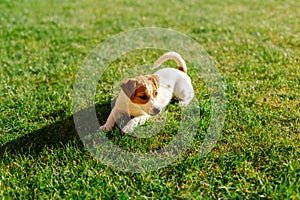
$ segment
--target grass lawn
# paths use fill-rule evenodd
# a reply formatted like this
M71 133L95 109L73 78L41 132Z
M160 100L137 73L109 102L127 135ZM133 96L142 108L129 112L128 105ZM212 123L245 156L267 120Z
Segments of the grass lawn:
M298 0L280 1L267 0L263 1L216 1L176 0L164 1L95 1L47 0L43 1L23 0L0 0L0 7L0 189L0 196L9 199L49 198L54 199L111 199L127 199L131 198L146 199L233 199L300 199L300 19L299 10L300 4ZM192 144L176 162L154 171L139 173L123 172L110 167L95 159L84 146L76 132L73 119L72 105L73 85L78 71L88 54L103 41L118 33L140 27L156 27L169 28L185 34L199 43L213 58L226 86L226 118L221 137L213 150L204 158L199 156L203 139L209 125L212 109L208 91L203 78L194 71L190 71L200 108L199 130ZM99 122L103 123L110 111L110 100L117 80L121 79L122 73L131 67L153 62L162 52L148 49L131 53L113 62L99 83L95 99ZM169 143L178 129L178 118L181 112L176 101L172 101L165 113L167 124L159 134L145 139L123 135L118 128L108 133L110 140L127 151L146 152L163 147Z

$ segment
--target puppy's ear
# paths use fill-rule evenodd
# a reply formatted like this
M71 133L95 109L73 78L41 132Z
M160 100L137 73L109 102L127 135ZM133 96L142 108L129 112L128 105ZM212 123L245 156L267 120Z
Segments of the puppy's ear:
M153 84L156 90L157 89L158 89L160 85L160 79L158 75L153 74L151 75L146 75L147 79L151 81Z
M121 87L124 92L128 97L132 99L133 97L134 99L136 92L137 87L138 89L139 83L137 79L136 79L129 79L127 80L121 84Z

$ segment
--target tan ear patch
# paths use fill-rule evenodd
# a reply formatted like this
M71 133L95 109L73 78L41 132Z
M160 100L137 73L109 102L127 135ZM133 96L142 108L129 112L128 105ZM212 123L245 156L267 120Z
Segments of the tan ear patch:
M129 79L122 83L121 87L125 94L130 98L132 102L139 104L144 104L148 102L151 95L149 90L148 92L147 86L151 85L152 89L152 96L156 98L158 89L160 84L160 80L158 75L147 75L143 76L139 76L135 78Z
M134 103L141 104L145 104L149 101L150 97L149 91L148 91L146 86L145 85L141 85L143 86L138 87L135 92L135 96L130 100Z
M121 87L125 94L129 97L132 102L139 104L143 104L147 103L150 97L149 93L146 86L147 82L147 80L144 76L141 76L127 80L121 84Z

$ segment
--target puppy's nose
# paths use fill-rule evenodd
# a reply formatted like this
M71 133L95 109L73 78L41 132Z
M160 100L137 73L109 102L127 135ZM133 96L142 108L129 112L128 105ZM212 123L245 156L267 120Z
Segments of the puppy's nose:
M155 115L156 115L161 112L161 108L154 108L153 111Z

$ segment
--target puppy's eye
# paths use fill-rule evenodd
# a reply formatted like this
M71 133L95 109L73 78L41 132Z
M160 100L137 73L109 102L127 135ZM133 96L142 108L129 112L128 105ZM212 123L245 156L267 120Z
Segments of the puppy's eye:
M140 99L145 100L147 99L147 95L145 94L141 96L139 96Z
M154 92L154 96L157 96L158 92Z

